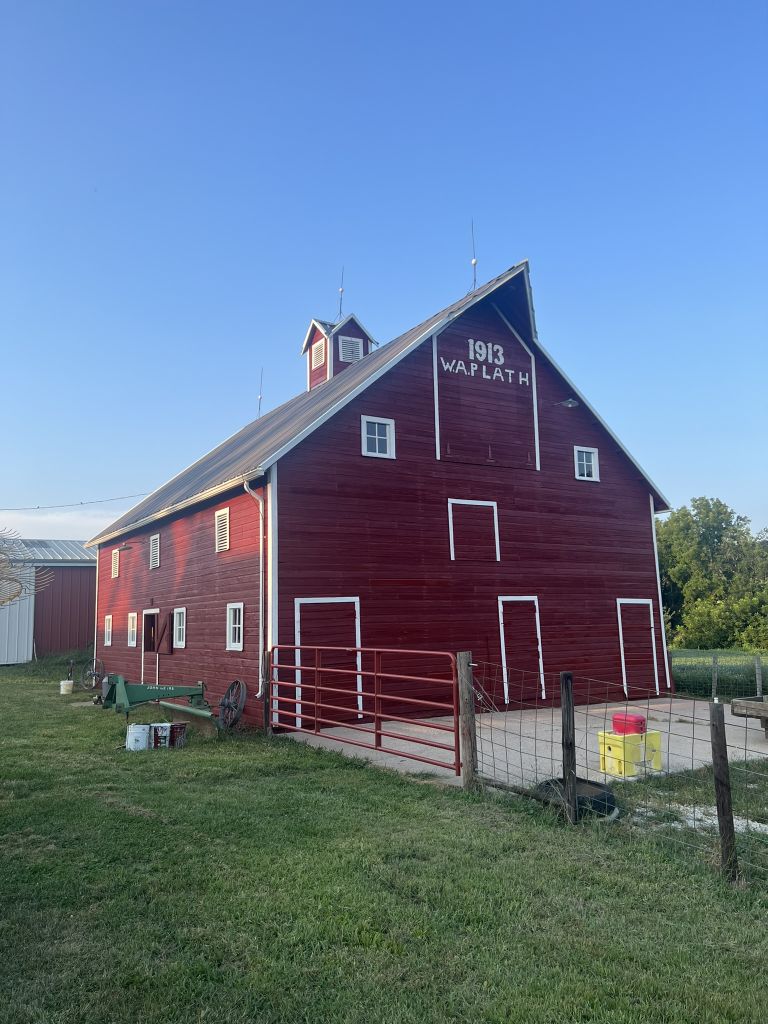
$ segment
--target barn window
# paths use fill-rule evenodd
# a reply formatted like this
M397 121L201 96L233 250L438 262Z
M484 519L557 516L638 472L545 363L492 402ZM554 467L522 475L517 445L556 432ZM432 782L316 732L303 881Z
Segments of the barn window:
M219 552L228 551L230 540L229 529L229 507L216 511L215 516L215 551Z
M325 341L322 339L317 341L312 348L312 357L311 364L313 370L323 365L325 358Z
M361 432L362 454L371 457L395 459L395 422L391 419L376 418L365 416L361 416Z
M594 448L578 447L574 447L574 457L575 475L577 479L599 482L599 472L598 449Z
M127 644L128 647L137 647L137 613L128 613Z
M155 534L150 537L149 567L151 570L160 566L160 534Z
M227 635L226 650L243 651L243 603L229 603L227 606Z
M113 549L111 556L111 578L118 578L119 574L119 562L120 556L119 549Z
M339 357L342 362L352 362L359 361L363 357L362 346L362 340L358 338L341 336L338 338L339 344Z
M106 615L104 621L104 646L111 646L112 642L112 615Z
M173 648L178 649L184 649L186 645L186 608L175 608L173 614Z

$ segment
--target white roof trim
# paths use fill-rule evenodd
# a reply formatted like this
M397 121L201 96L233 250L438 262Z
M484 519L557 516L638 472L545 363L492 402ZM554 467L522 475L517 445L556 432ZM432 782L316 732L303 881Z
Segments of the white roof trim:
M310 324L302 345L301 354L305 353L310 342L313 331L315 328L320 331L323 336L327 340L329 337L329 333L324 328L321 323L313 318L310 322Z
M346 318L334 326L331 334L336 335L349 321L353 320L368 338L373 346L378 347L379 343L375 340L373 336L361 322L355 314L349 314Z
M368 331L355 314L348 314L343 320L338 323L333 325L330 331L326 331L322 324L317 320L313 318L311 321L301 349L301 354L306 353L314 329L319 330L324 337L329 340L350 321L354 321L357 325L366 335L369 339L372 345L378 347L379 343L374 338L372 334Z

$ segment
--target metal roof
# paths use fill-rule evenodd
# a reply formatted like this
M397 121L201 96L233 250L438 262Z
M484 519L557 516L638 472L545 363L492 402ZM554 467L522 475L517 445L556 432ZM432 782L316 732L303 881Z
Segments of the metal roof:
M247 480L253 480L381 375L425 340L482 299L495 292L494 302L507 301L515 306L506 306L507 315L516 319L515 328L528 342L537 346L559 373L563 373L540 345L536 336L527 277L528 263L523 261L445 308L387 344L383 345L329 380L299 395L247 425L141 501L89 542L88 547L104 542L221 493ZM627 452L628 456L664 503L663 495ZM509 286L506 300L501 298L504 285ZM585 398L574 388L589 409L594 412Z
M34 563L66 563L78 562L95 563L96 557L95 553L87 549L83 541L53 539L27 539L15 538L13 543L18 555L16 556L18 561Z

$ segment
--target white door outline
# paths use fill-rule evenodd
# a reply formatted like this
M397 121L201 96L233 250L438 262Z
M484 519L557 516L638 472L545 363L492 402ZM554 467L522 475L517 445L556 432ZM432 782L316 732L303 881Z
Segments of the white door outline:
M494 531L496 562L501 561L500 550L499 525L498 514L498 506L496 500L476 500L448 498L448 516L450 560L455 560L453 509L454 505L489 507L493 509L494 525Z
M546 694L540 622L540 615L538 597L534 595L530 596L498 596L498 609L501 655L503 675L504 703L509 704L508 672L506 658L504 620L503 606L505 602L530 602L534 603L538 653L541 696L545 700Z
M647 605L649 612L650 629L653 657L655 691L658 696L659 692L658 665L655 631L653 616L653 603L651 599L628 598L617 598L616 602L622 673L624 695L628 697L628 690L626 670L621 606L626 604L631 605Z
M331 597L295 598L294 607L295 625L294 629L295 637L294 641L296 648L301 647L301 605L306 604L325 604L350 603L354 605L355 617L355 647L357 648L356 661L357 674L356 681L358 718L363 718L363 713L361 643L360 604L360 597ZM301 729L301 653L299 649L295 650L296 681L296 727Z
M149 609L143 609L142 612L141 669L141 684L145 682L144 674L145 670L144 662L145 652L144 638L145 628L145 617L151 614L155 614L159 616L160 608L151 608ZM156 669L155 685L159 685L159 655L155 651ZM159 619L158 624L159 627Z

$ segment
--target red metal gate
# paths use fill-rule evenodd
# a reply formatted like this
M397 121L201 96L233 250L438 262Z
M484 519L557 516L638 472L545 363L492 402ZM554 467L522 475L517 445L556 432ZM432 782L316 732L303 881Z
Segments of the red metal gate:
M461 773L457 670L456 657L448 652L365 648L277 645L271 649L270 694L272 726L276 729L319 734L323 729L337 728L344 731L333 737L341 742L384 752Z

